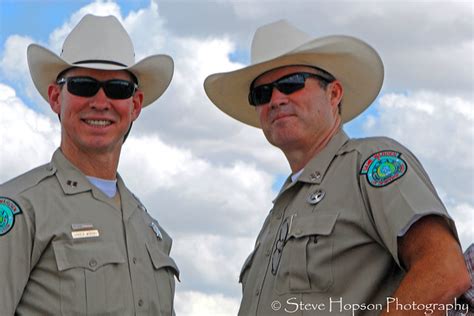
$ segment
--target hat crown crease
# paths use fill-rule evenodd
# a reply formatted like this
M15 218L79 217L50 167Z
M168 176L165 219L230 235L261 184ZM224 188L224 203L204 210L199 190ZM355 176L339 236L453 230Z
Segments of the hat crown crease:
M311 37L307 33L303 32L287 22L286 20L281 20L274 23L260 27L256 32L253 39L251 47L251 63L255 64L267 61L281 56L310 41L311 41Z
M133 65L135 61L133 44L128 34L116 17L112 16L102 17L95 17L91 15L86 15L67 37L64 42L61 57L65 60L72 64L89 60L93 63L100 63L100 61L109 61L127 66Z

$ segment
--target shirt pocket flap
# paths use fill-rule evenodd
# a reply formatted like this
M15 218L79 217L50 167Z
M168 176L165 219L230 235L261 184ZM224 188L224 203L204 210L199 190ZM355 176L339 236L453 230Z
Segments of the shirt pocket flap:
M256 252L260 245L260 242L258 242L255 247L254 249L246 259L242 267L239 277L239 283L243 282L242 281L244 272L249 268L252 262Z
M327 236L331 234L334 228L336 221L338 217L339 213L334 214L313 214L305 216L295 216L292 221L290 226L288 235L288 239L292 237L299 238L307 236L316 235Z
M62 271L73 268L85 268L94 271L107 264L111 264L126 263L125 259L117 244L110 242L89 242L71 243L68 241L53 241L52 243L53 249L56 259L57 266L59 271Z
M159 270L157 269L167 268L172 271L172 272L176 277L179 282L179 278L180 272L174 260L168 255L159 249L158 247L150 245L148 241L146 244L147 250L149 254L153 264L154 269Z

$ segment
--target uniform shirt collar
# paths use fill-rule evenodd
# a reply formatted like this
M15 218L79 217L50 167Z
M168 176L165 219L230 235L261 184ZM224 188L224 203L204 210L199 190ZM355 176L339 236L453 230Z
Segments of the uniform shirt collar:
M319 184L321 183L328 168L334 157L338 154L343 151L343 146L348 142L349 138L347 134L341 128L331 139L323 150L313 157L303 169L302 174L297 178L295 182L292 182L291 175L286 180L277 196L273 201L274 202L281 196L283 192L299 182L314 184Z
M341 129L331 138L331 139L323 150L313 157L304 168L303 173L298 177L297 181L306 182L304 183L320 184L322 181L330 164L334 158L341 150L344 144L346 144L349 139L348 135Z
M87 191L92 190L92 185L81 171L76 167L65 157L60 148L59 148L54 152L51 163L51 166L56 169L56 176L65 194L75 194Z
M93 186L82 172L67 159L59 148L58 148L53 155L52 160L50 165L51 171L54 171L62 189L65 194L75 194L88 191L91 191L94 198L109 203L113 204L112 199L109 198L97 188ZM124 210L123 218L127 219L132 215L135 210L139 208L146 211L145 207L143 205L127 188L120 175L117 172L117 188L120 195L122 206Z

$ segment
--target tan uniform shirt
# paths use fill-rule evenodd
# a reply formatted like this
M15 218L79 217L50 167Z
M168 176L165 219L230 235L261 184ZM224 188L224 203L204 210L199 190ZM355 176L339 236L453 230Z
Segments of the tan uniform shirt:
M393 308L395 303L387 304L387 300L397 287L405 272L398 259L397 237L406 231L408 225L421 216L429 214L438 214L447 218L454 232L454 226L421 165L409 151L391 139L379 138L352 140L341 130L334 136L325 149L311 160L295 183L288 179L277 197L258 237L253 251L244 264L240 277L243 289L243 297L239 312L240 316L315 315L378 315L388 306Z
M119 176L117 182L120 201L108 198L88 181L82 173L76 169L58 149L54 154L51 163L37 168L0 186L0 210L3 223L0 227L0 278L2 282L0 289L0 315L116 315L174 315L173 302L175 287L175 279L180 274L174 260L169 257L172 240L126 187Z

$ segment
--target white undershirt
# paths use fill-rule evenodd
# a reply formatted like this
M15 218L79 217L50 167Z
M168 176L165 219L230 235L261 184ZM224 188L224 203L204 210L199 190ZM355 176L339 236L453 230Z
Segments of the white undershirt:
M291 176L291 180L293 183L296 182L300 175L303 173L304 169L302 169L297 172L292 174Z
M111 198L115 196L117 192L117 180L109 180L88 176L86 176L89 181L108 197Z

